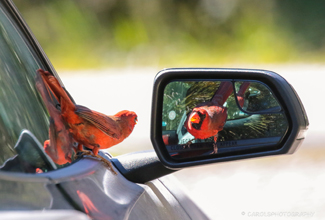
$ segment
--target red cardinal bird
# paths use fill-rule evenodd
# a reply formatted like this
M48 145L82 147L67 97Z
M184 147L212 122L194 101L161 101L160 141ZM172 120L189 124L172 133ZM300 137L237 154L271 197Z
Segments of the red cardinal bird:
M184 125L189 133L193 135L197 139L206 139L214 136L214 152L212 153L217 153L217 147L216 143L219 131L223 130L227 117L227 108L222 106L233 91L232 82L226 81L221 83L218 89L211 100L212 101L204 102L199 104L189 113ZM243 87L247 88L241 88L242 96L249 85L245 84ZM242 107L244 101L242 98L239 102Z
M51 158L56 164L61 165L72 161L73 143L72 135L68 132L69 128L61 116L61 112L54 106L54 102L52 98L50 98L50 92L49 88L45 85L41 75L38 70L36 80L36 87L40 93L43 100L47 108L50 115L49 140L44 142L44 147L45 151Z
M79 143L78 148L79 152L83 150L82 145L83 145L92 150L94 155L102 159L98 154L99 149L106 149L121 142L130 135L137 121L137 116L134 112L125 110L117 113L113 116L108 116L98 112L89 109L89 108L79 105L75 105L71 100L56 78L47 71L39 70L38 71L61 105L61 116L68 126L70 134L71 134L75 141Z

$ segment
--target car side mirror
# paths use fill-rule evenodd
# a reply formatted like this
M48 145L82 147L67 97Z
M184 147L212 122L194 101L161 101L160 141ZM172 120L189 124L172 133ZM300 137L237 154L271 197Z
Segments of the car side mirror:
M288 82L276 73L262 70L226 69L166 69L157 74L154 84L151 125L151 141L160 160L166 167L174 169L203 164L263 156L293 153L305 138L305 132L308 128L309 122L302 104L297 94Z

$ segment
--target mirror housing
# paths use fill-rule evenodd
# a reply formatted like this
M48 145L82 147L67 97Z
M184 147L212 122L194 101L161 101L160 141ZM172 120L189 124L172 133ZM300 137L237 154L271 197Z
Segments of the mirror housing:
M264 156L293 153L303 141L309 125L308 119L301 101L293 88L284 78L274 72L262 70L236 69L186 68L175 68L160 71L155 78L153 91L151 125L151 141L160 160L167 168L176 169L198 165ZM227 97L235 97L232 106L238 107L238 112L246 115L248 119L252 119L280 114L286 119L281 122L285 127L279 137L266 137L266 132L259 136L253 138L243 137L237 133L231 138L224 134L238 126L244 126L248 123L243 119L234 119L229 116L230 109ZM217 132L200 139L192 133L186 123L197 123L204 118L194 113L195 109L207 103L211 106L221 108L228 112L228 117ZM167 111L166 96L170 98L171 92L170 88L173 83L177 87L182 87L183 96L176 96L173 107L177 106L177 110ZM271 97L264 103L271 103L268 108L260 104L258 108L247 107L247 100L257 100L262 104L257 94L267 95ZM210 104L225 85L229 92L219 104ZM194 144L191 140L184 144L179 138L186 135L194 137ZM163 117L172 120L176 125L166 129L167 124ZM280 122L269 120L267 130L272 130L273 125ZM240 101L241 95L247 98L245 107ZM250 129L245 127L241 127L236 130ZM191 105L196 100L201 100ZM181 136L179 130L183 130ZM239 95L241 89L243 93Z

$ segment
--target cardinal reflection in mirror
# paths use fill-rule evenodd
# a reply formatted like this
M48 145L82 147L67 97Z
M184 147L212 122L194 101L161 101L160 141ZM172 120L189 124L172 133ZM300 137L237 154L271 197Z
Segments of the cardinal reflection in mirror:
M280 104L274 96L272 91L266 85L258 81L236 80L180 80L168 83L164 90L162 118L162 137L168 153L174 159L183 159L197 157L215 157L224 156L238 152L248 152L256 148L263 143L263 147L275 148L288 129L288 122Z
M227 118L227 107L223 107L226 101L233 91L233 87L232 83L228 81L220 82L220 85L214 95L210 101L200 103L194 107L188 115L184 125L188 132L193 135L195 139L206 139L212 137L214 141L213 146L213 154L218 152L217 144L218 132L222 130L226 122ZM243 95L250 84L247 82L242 84L240 89L238 93L237 92L238 101L242 108L244 103L244 99ZM193 142L189 141L186 146L188 146Z

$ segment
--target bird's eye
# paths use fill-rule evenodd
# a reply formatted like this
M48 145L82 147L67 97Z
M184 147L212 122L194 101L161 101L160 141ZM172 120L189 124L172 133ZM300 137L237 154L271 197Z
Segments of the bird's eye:
M134 121L137 122L137 117L135 117Z

